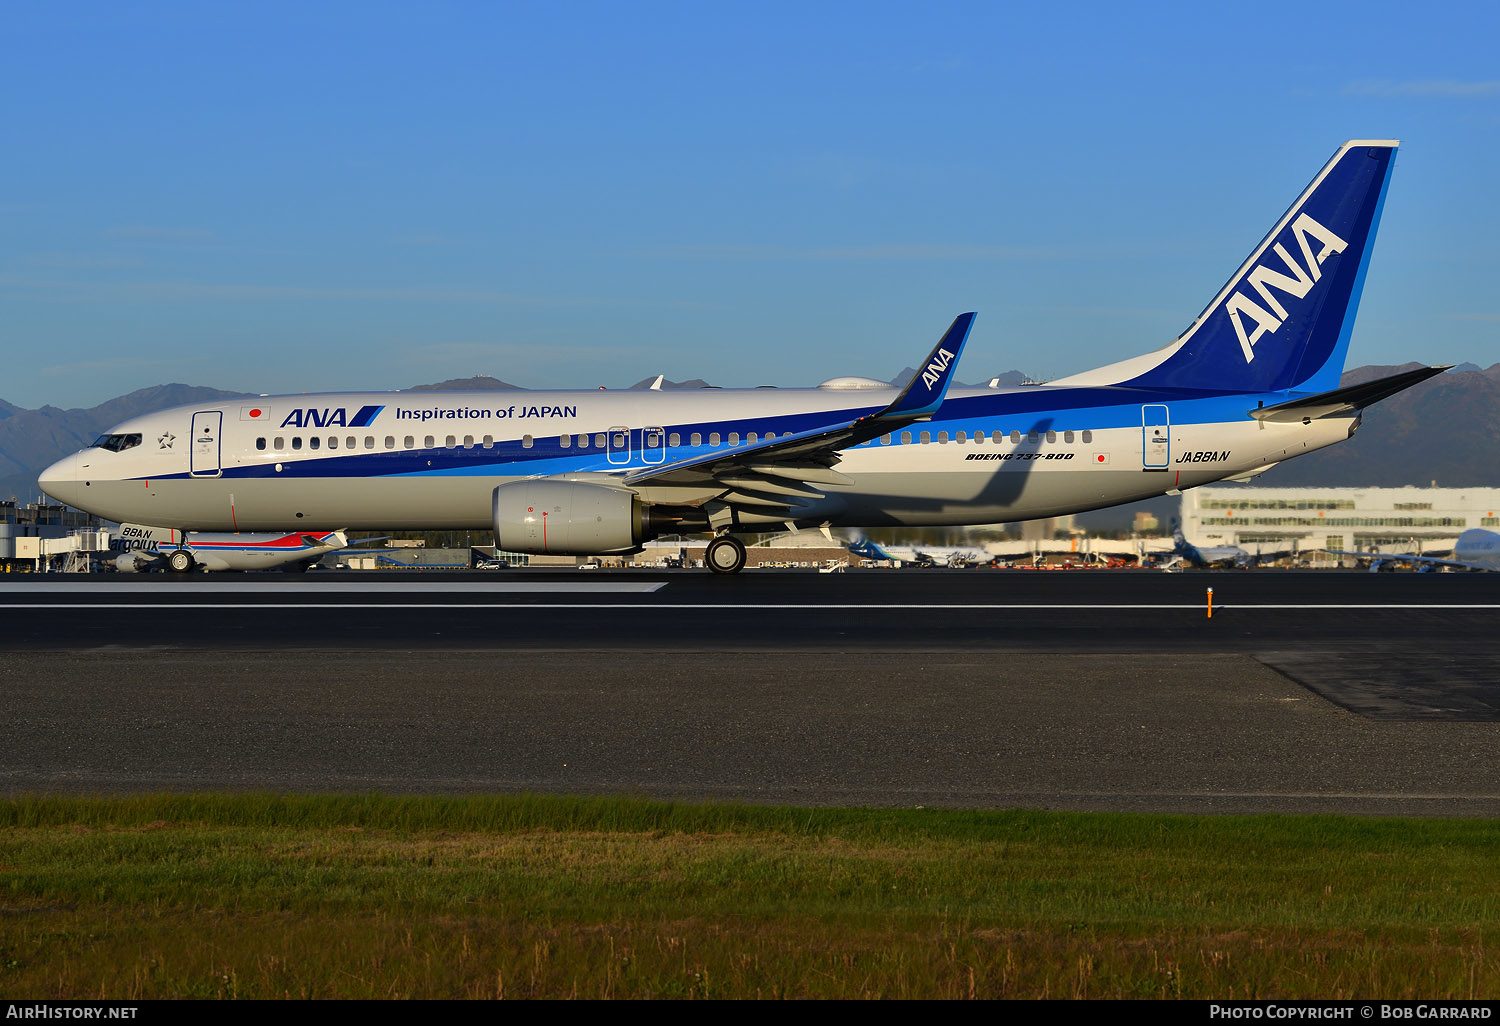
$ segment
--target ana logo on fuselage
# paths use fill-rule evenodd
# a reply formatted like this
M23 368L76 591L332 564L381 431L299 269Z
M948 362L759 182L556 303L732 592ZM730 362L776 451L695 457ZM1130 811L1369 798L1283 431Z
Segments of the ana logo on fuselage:
M1287 310L1271 291L1272 287L1298 300L1305 298L1321 277L1321 267L1328 258L1344 251L1347 243L1303 212L1295 220L1290 229L1305 262L1305 269L1279 241L1272 248L1294 277L1258 264L1244 280L1264 301L1265 307L1247 297L1244 291L1235 291L1225 303L1225 309L1241 345L1247 364L1254 359L1253 347L1264 334L1276 332L1288 316ZM1253 330L1247 333L1245 321L1247 317L1255 324ZM1310 239L1321 243L1321 248L1314 254Z
M294 409L281 423L281 427L321 428L330 427L368 427L384 406L362 406L351 418L345 408L316 408Z

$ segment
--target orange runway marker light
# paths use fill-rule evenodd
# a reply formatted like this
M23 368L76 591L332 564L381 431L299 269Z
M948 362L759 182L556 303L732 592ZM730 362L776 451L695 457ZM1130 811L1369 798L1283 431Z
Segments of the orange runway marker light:
M1213 590L1211 587L1207 589L1207 618L1211 619L1213 614Z

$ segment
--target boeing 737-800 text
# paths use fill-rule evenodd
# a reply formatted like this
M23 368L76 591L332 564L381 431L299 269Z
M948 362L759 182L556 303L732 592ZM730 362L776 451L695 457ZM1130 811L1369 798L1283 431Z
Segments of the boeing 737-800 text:
M1391 141L1350 141L1341 147L1181 337L1156 352L1035 387L949 388L975 316L960 314L903 390L863 378L839 378L808 389L333 394L280 396L183 406L130 420L43 472L40 487L56 499L107 518L193 530L294 530L304 522L383 530L493 527L498 548L519 552L594 555L629 553L663 533L712 532L705 562L717 573L736 573L746 562L740 533L790 527L937 526L1016 521L1094 509L1254 473L1351 436L1365 407L1446 368L1431 367L1347 388L1338 385L1398 144Z

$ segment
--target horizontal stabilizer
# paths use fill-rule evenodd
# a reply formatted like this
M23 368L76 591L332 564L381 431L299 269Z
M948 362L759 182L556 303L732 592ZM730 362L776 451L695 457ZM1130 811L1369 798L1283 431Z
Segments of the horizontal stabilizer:
M1449 366L1431 366L1292 400L1272 406L1248 411L1251 417L1273 423L1296 422L1357 411L1400 392L1422 381L1448 370Z

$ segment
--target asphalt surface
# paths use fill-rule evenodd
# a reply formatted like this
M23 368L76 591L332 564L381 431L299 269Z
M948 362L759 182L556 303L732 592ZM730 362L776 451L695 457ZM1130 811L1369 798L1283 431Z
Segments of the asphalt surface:
M1500 574L995 572L971 571L808 573L760 570L724 580L699 571L252 575L1 579L0 792L82 793L205 789L414 793L560 792L823 805L922 805L1213 812L1322 811L1385 815L1500 816L1500 661L1487 643L1500 619Z

